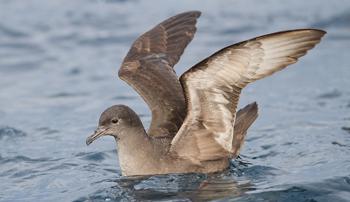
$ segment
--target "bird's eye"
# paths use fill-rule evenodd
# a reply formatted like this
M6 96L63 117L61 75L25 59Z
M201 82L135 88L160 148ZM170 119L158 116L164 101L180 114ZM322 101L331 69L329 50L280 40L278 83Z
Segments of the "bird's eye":
M117 122L118 124L118 119L112 119L112 123L116 124Z

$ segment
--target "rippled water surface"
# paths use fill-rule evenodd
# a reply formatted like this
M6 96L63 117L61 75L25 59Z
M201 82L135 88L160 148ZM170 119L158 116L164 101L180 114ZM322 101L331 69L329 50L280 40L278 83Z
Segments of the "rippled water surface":
M194 0L170 1L67 0L46 1L32 0L0 0L0 201L77 201L150 200L199 201L203 200L270 201L350 201L350 62L350 1L340 1L316 0L304 1L245 0L227 1ZM108 106L119 103L127 104L141 116L146 126L151 120L149 109L133 90L117 78L117 70L131 43L140 34L167 17L180 12L194 9L204 12L198 23L198 32L176 68L177 74L224 46L259 35L287 29L311 27L325 29L328 33L322 42L298 63L272 77L254 83L243 91L240 107L256 100L260 107L260 116L250 130L240 159L233 161L230 169L222 173L208 175L198 174L157 176L140 178L121 178L114 141L111 137L102 138L88 148L85 144L85 139L95 128L100 113Z

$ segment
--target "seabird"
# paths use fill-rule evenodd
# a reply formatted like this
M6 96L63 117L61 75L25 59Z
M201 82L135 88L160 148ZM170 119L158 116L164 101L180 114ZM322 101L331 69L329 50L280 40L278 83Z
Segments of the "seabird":
M148 105L152 113L152 120L147 133L138 115L130 108L124 105L115 105L108 108L101 114L97 128L94 134L88 137L86 141L88 145L101 136L111 135L117 141L119 160L122 173L124 176L198 172L203 173L217 172L228 168L230 159L237 157L242 146L248 129L258 116L258 108L256 103L250 104L236 112L238 102L241 91L247 84L270 75L296 62L299 57L303 56L319 42L326 32L321 30L313 29L301 29L278 32L258 37L225 47L192 67L178 78L173 68L180 58L185 48L193 38L196 31L196 21L202 14L198 11L191 11L176 15L162 22L138 38L132 45L123 62L119 71L119 77L131 86L137 91Z

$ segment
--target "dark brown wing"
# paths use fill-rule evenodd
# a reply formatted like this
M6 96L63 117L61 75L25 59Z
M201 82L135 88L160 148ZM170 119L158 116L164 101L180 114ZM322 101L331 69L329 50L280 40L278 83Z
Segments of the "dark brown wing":
M187 102L187 115L182 126L172 141L170 150L173 154L183 158L191 160L195 164L201 164L202 161L213 160L230 157L236 151L233 147L232 141L239 138L234 131L234 127L236 112L236 108L239 98L241 90L248 84L256 80L261 79L294 63L297 62L298 58L304 55L317 44L325 33L324 31L311 29L306 29L302 30L295 30L280 32L259 37L224 48L200 63L196 65L182 75L180 79L184 89Z
M196 31L196 19L200 16L200 12L196 11L192 11L179 14L168 19L159 24L155 27L138 38L133 44L124 60L119 72L119 77L135 89L142 97L148 105L152 113L152 121L149 129L148 134L155 137L174 136L180 127L186 114L186 106L183 91L180 83L173 67L178 61L184 50L193 37Z

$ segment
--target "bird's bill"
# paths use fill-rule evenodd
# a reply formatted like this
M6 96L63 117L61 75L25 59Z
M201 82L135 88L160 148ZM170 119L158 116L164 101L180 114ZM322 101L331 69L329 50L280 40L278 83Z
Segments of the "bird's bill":
M95 130L94 134L90 135L86 140L86 144L88 145L92 143L92 142L100 137L107 135L109 135L109 128L103 127L99 127Z

